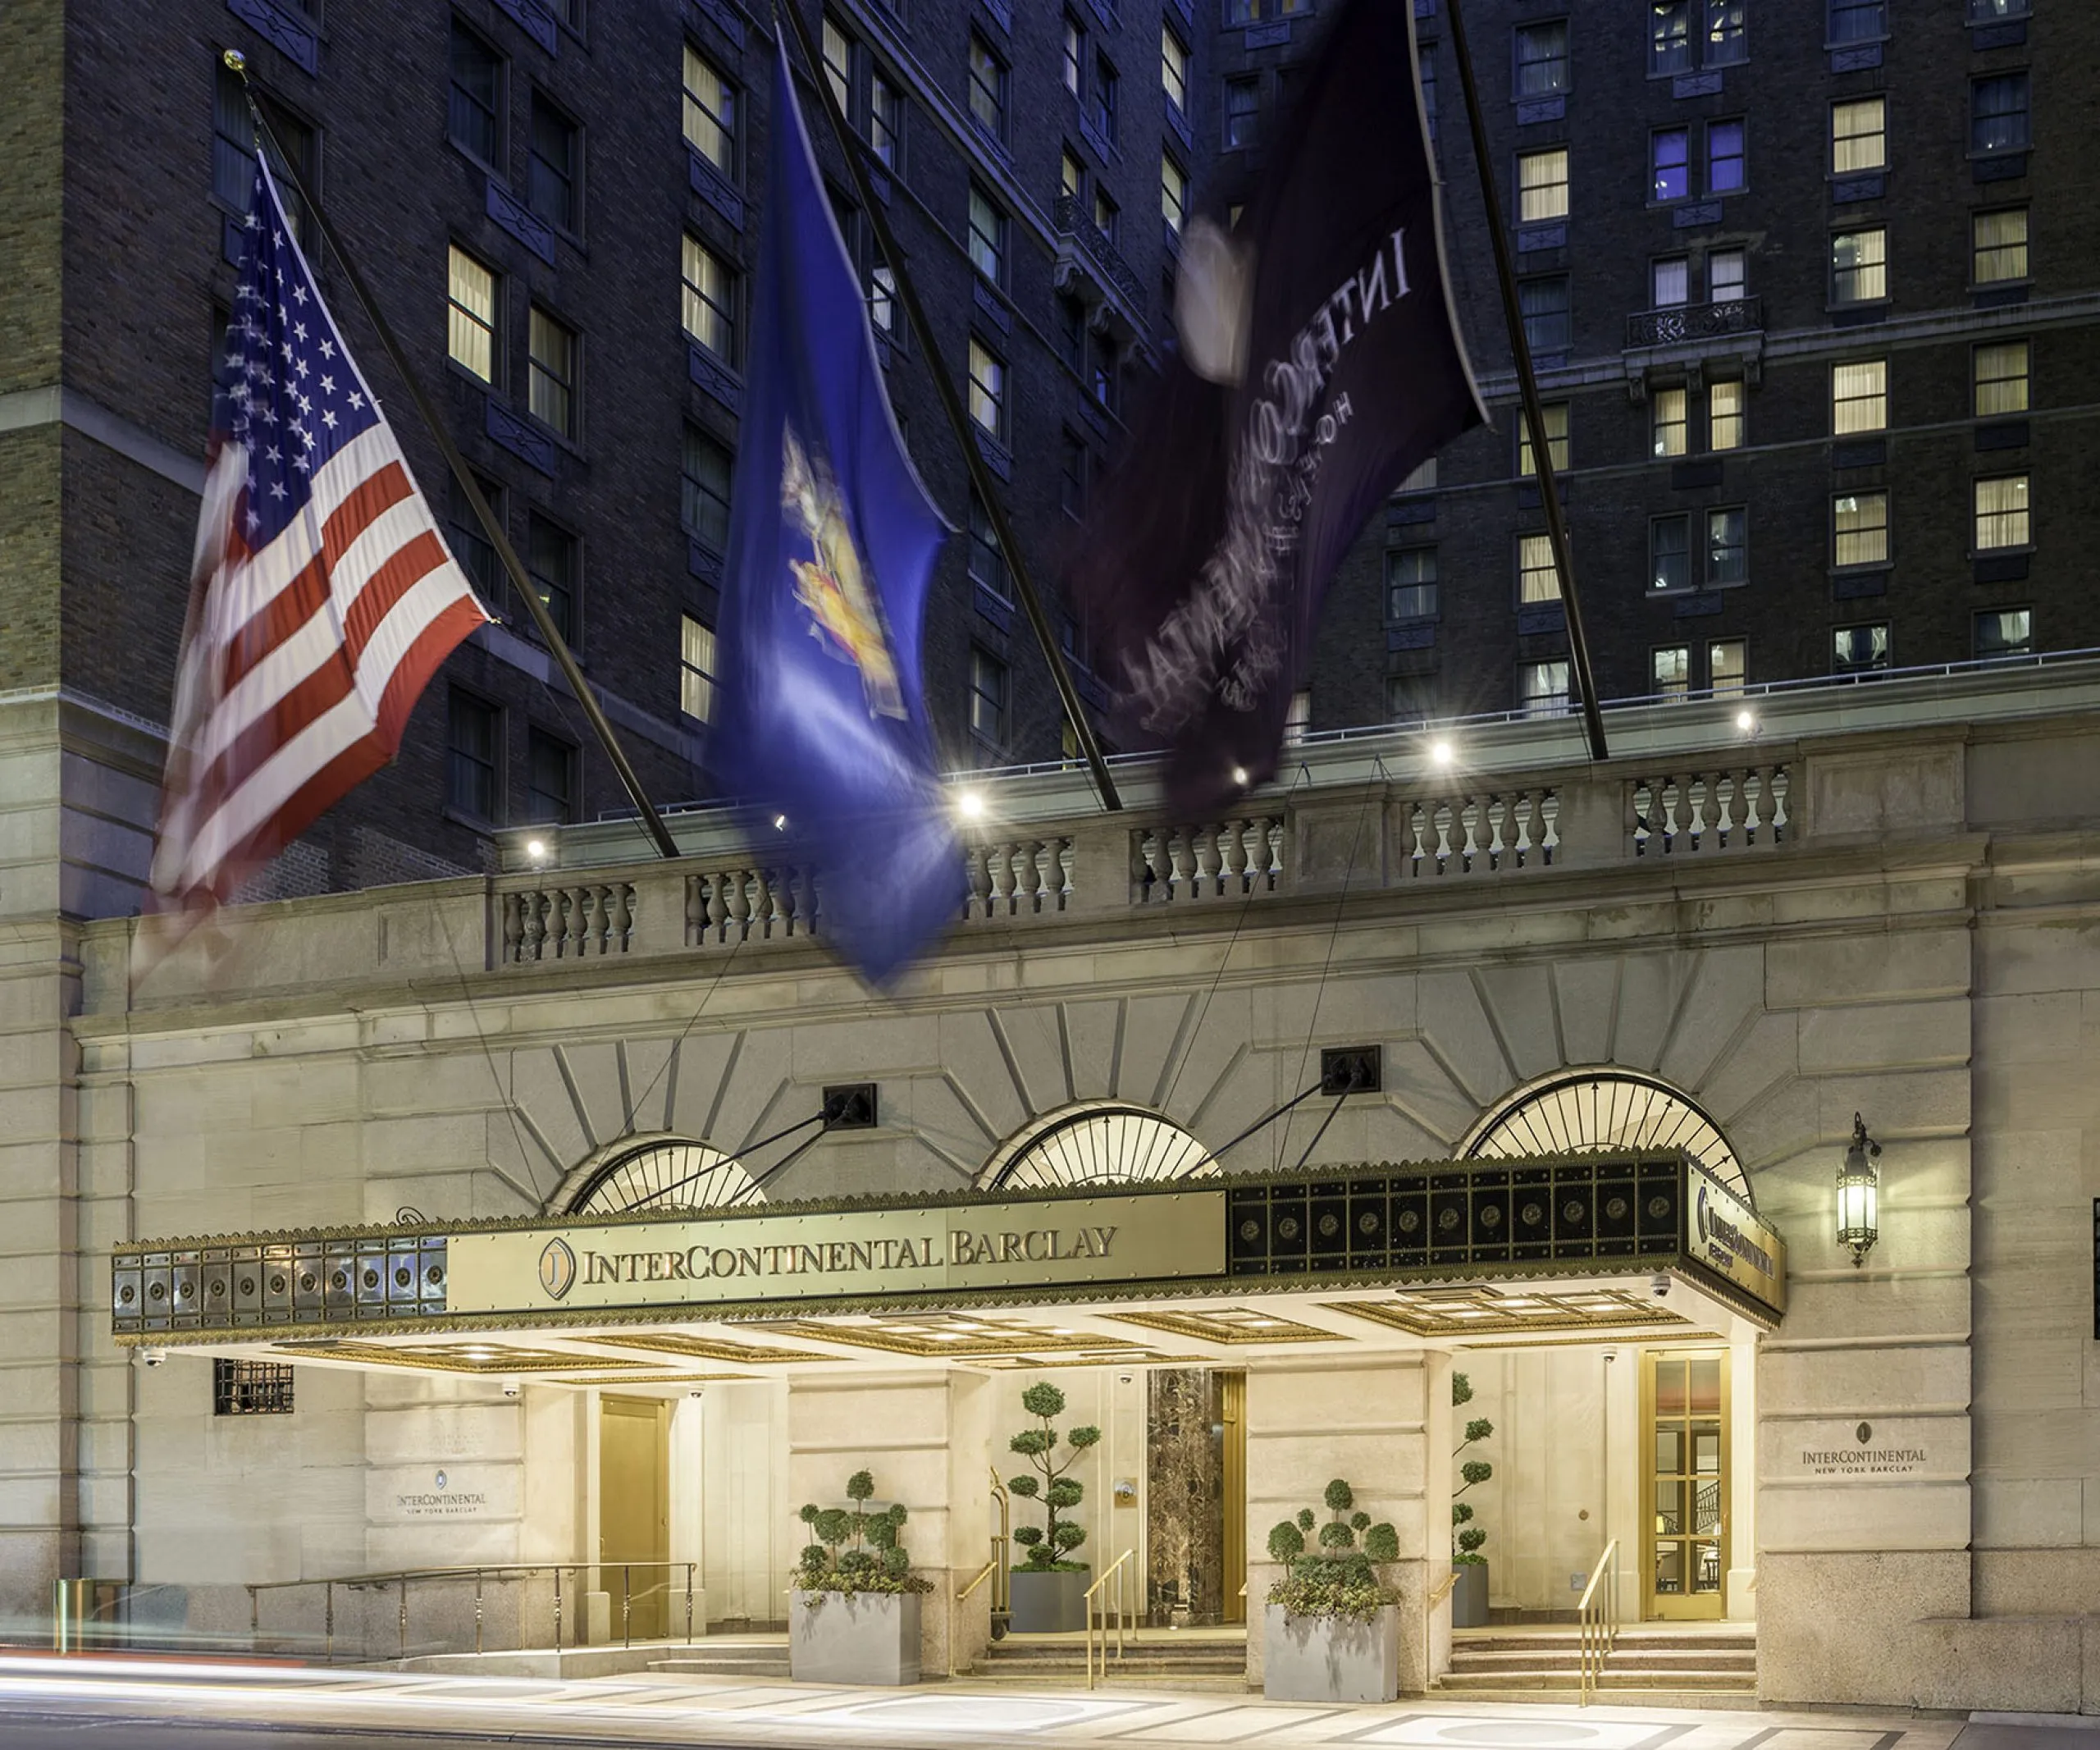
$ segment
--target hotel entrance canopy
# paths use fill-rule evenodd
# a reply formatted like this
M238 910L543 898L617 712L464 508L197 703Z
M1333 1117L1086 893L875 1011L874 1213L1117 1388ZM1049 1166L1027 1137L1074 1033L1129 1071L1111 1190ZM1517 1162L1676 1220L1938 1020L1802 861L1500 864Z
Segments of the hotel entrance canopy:
M1044 1190L1021 1198L996 1191L767 1204L582 1219L405 1224L122 1245L112 1264L112 1332L120 1343L281 1361L520 1377L573 1385L667 1385L852 1362L897 1367L1198 1364L1343 1350L1746 1334L1776 1327L1786 1305L1784 1242L1740 1195L1682 1152L1586 1153L1556 1158L1377 1166Z

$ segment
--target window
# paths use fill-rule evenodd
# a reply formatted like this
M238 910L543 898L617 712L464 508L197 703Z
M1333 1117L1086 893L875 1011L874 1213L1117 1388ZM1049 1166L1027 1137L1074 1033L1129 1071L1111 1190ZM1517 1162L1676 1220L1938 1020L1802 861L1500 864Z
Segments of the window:
M733 463L728 448L699 428L688 423L683 429L681 486L681 518L683 527L704 545L719 553L728 550Z
M973 488L970 503L968 572L972 582L1003 601L1011 599L1006 563L986 505Z
M1747 0L1705 0L1706 30L1703 57L1704 65L1709 68L1742 63L1748 59L1746 24Z
M1715 452L1740 449L1744 443L1745 385L1742 379L1714 381L1709 386L1709 449Z
M1068 12L1062 22L1061 79L1066 89L1077 99L1083 94L1083 73L1085 34L1080 27Z
M854 112L854 45L836 23L827 15L822 25L821 53L825 74L841 111L851 120Z
M1972 25L1989 23L2007 19L2028 16L2030 10L2030 0L1967 0L1967 21Z
M1115 67L1104 53L1096 57L1092 112L1095 127L1104 140L1112 143L1116 139L1120 96L1120 78Z
M2021 281L2029 277L2029 212L2025 207L1972 214L1972 277L1977 285L2009 281Z
M1567 217L1568 212L1568 153L1564 146L1520 155L1518 159L1519 222L1527 223Z
M1887 361L1879 359L1833 365L1831 376L1832 430L1837 436L1887 430Z
M1422 725L1431 721L1437 715L1434 676L1424 674L1389 675L1386 681L1386 713L1388 723L1401 725Z
M710 721L715 691L716 637L713 629L691 615L682 615L681 631L680 708L684 715L702 724Z
M973 117L994 139L1002 141L1007 138L1009 80L1009 68L976 31L970 31L968 47L969 106Z
M528 340L528 408L531 414L566 438L577 436L580 340L575 331L536 304L530 312Z
M903 125L903 100L898 89L866 50L827 15L823 24L820 54L828 82L848 123L867 140L876 158L888 169L897 170L900 158Z
M1230 78L1225 85L1224 125L1224 147L1228 150L1251 148L1257 143L1258 134L1259 87L1257 77Z
M1689 301L1689 259L1681 256L1659 259L1651 263L1651 308L1660 309L1682 306Z
M1075 375L1084 375L1087 317L1084 307L1076 298L1064 295L1057 299L1058 350L1060 359Z
M1716 250L1710 254L1707 259L1710 301L1721 303L1740 299L1745 295L1746 259L1745 252L1739 249Z
M455 476L449 480L447 508L448 537L453 554L486 601L500 597L504 573L496 550L472 509L463 489ZM498 528L503 525L501 489L495 482L477 474L476 482Z
M1418 620L1436 618L1439 610L1436 549L1432 546L1389 551L1386 555L1386 616L1395 621Z
M1560 601L1563 593L1549 536L1541 533L1520 535L1518 546L1518 603L1524 605Z
M484 164L500 171L502 163L501 93L504 62L495 50L481 36L455 16L450 25L448 134L452 142Z
M1162 87L1167 103L1185 118L1189 113L1188 83L1189 70L1189 53L1169 25L1163 22L1161 28L1161 44Z
M1977 346L1973 355L1974 414L1979 419L2025 413L2029 410L2029 342L2022 340Z
M1294 745L1303 742L1310 731L1312 715L1312 694L1309 688L1302 688L1292 692L1287 708L1284 740L1286 745Z
M1518 25L1514 33L1517 96L1521 99L1567 92L1570 85L1568 22L1564 20Z
M1690 688L1690 647L1679 646L1657 649L1651 651L1650 696L1673 702L1687 699Z
M972 735L995 749L1003 743L1007 736L1008 673L1006 665L979 647L970 651L969 724Z
M1833 672L1839 674L1887 669L1890 660L1890 638L1888 624L1883 622L1833 628Z
M1395 496L1431 492L1436 490L1438 483L1437 458L1431 455L1404 477L1395 490ZM1551 416L1549 409L1546 420L1550 429Z
M1688 543L1689 518L1682 514L1655 519L1650 524L1651 572L1651 593L1682 591L1691 586Z
M1097 403L1112 412L1117 406L1120 386L1120 365L1114 337L1105 332L1095 332L1090 336L1089 386Z
M1886 271L1886 232L1882 227L1837 233L1832 239L1832 302L1840 305L1879 300L1888 296Z
M1555 469L1564 471L1570 465L1568 410L1568 403L1547 403L1541 405L1541 415L1547 437L1550 462ZM1529 422L1519 417L1518 477L1529 478L1536 473Z
M246 211L252 190L256 133L247 102L247 89L240 76L221 63L216 66L213 116L212 194L236 212Z
M1974 545L1978 552L2023 548L2030 545L2029 476L2021 474L1978 479L1974 482Z
M294 1367L290 1364L213 1358L213 1415L294 1414Z
M1660 203L1681 201L1689 197L1689 131L1683 127L1656 130L1651 134L1651 200Z
M577 751L573 744L536 727L528 729L526 818L532 824L561 824L575 820L574 793Z
M1831 107L1832 170L1838 176L1886 168L1886 99L1877 96L1835 103Z
M1161 176L1162 219L1169 233L1179 238L1186 222L1189 184L1188 175L1168 153L1162 152Z
M448 715L447 806L482 822L494 822L496 812L499 734L499 713L495 706L456 688L450 693Z
M1708 194L1716 194L1741 191L1746 185L1746 126L1741 120L1710 121L1706 130Z
M994 286L1003 286L1007 244L1007 217L980 188L973 182L969 195L967 251L973 265L983 277Z
M1683 386L1656 389L1652 398L1652 423L1653 455L1657 458L1678 457L1687 453L1688 392Z
M456 245L451 245L448 258L448 354L452 360L483 382L494 384L497 344L497 284L495 273Z
M996 439L1003 439L1005 430L1005 364L974 336L968 343L968 402L972 420L986 433Z
M1974 620L1974 655L1982 660L2013 658L2031 655L2034 649L2031 610L2023 608L1979 612Z
M690 337L726 365L735 363L736 274L714 252L689 232L682 239L681 304L682 325Z
M1992 154L2025 151L2029 144L2029 80L2025 71L1974 80L1971 84L1971 153Z
M874 155L888 170L896 171L900 165L904 124L904 100L901 93L879 69L870 72L866 135Z
M1096 181L1093 206L1093 217L1095 227L1112 246L1118 241L1120 222L1120 209L1115 201Z
M1885 14L1885 0L1828 0L1828 41L1834 45L1882 39L1888 34Z
M1691 0L1650 0L1650 33L1649 71L1654 75L1673 75L1689 71L1693 65L1691 28Z
M579 567L578 537L534 510L528 515L527 567L529 579L565 644L576 643L576 605Z
M1083 162L1070 148L1066 147L1061 153L1060 171L1060 192L1061 196L1077 203L1083 198L1086 180L1086 170Z
M1418 88L1421 94L1422 112L1430 139L1433 142L1437 139L1438 110L1436 68L1433 42L1418 44Z
M1713 641L1708 646L1710 689L1715 697L1738 695L1743 691L1746 675L1746 641L1741 639Z
M1706 513L1708 541L1706 584L1709 588L1733 587L1747 583L1747 510L1737 507L1713 509Z
M557 229L572 234L580 231L581 130L536 89L532 95L527 198L529 209Z
M1067 428L1061 434L1061 507L1066 515L1077 521L1084 519L1089 469L1088 452L1084 441Z
M688 43L684 49L683 93L683 126L685 139L691 148L733 181L737 175L737 153L738 111L737 90L719 68Z
M1519 701L1523 716L1533 718L1565 715L1570 706L1569 663L1565 658L1519 665Z
M1883 491L1836 495L1833 500L1833 563L1838 568L1886 565L1889 557L1888 494Z
M1519 285L1519 300L1527 343L1535 354L1564 354L1570 348L1572 339L1568 280L1565 274L1525 281Z

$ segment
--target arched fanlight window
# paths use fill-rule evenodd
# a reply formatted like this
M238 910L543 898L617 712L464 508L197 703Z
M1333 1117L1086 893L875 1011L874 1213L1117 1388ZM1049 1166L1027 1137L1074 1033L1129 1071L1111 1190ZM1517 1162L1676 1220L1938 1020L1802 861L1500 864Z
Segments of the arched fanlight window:
M1729 1145L1711 1119L1689 1100L1657 1079L1614 1068L1557 1072L1515 1092L1485 1117L1459 1148L1461 1158L1480 1158L1573 1153L1598 1149L1684 1149L1705 1168L1755 1206L1749 1182Z
M1136 1107L1091 1102L1054 1113L1025 1129L997 1151L978 1179L980 1188L1048 1187L1162 1181L1215 1176L1220 1168L1198 1140L1173 1123Z
M550 1213L573 1215L637 1212L673 1212L765 1201L765 1195L737 1159L705 1144L673 1135L628 1140L624 1146L605 1152L573 1172L550 1203Z

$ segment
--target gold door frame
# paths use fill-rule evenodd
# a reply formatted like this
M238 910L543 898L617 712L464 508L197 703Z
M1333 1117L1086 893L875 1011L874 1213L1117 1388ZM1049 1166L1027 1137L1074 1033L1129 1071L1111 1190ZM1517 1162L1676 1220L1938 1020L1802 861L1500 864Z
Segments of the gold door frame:
M1725 1348L1647 1350L1642 1356L1640 1464L1641 1615L1650 1620L1719 1620L1725 1618L1727 1578L1730 1565L1729 1500L1732 1481L1730 1429L1730 1351ZM1679 1489L1679 1530L1667 1530L1659 1521L1658 1364L1687 1364L1712 1361L1718 1366L1718 1470L1713 1478L1719 1493L1714 1536L1697 1536L1696 1491L1701 1477L1690 1437L1692 1422L1708 1419L1691 1413L1689 1367L1684 1414L1669 1419L1682 1425L1687 1441L1670 1476ZM1698 1550L1702 1544L1714 1546L1715 1567L1710 1588L1697 1584ZM1659 1586L1659 1557L1669 1556L1673 1544L1677 1562L1676 1589Z
M1241 1370L1229 1370L1220 1373L1221 1441L1222 1571L1221 1620L1226 1624L1244 1624L1249 1616L1247 1598L1245 1399L1247 1375Z
M608 1393L600 1395L599 1536L599 1585L609 1593L612 1634L619 1639L625 1631L636 1639L662 1638L669 1628L669 1403L664 1399L620 1396ZM654 1470L653 1501L643 1502L633 1498L643 1492L642 1479L632 1476L615 1478L605 1432L608 1421L645 1424ZM638 1510L651 1524L646 1555L632 1549L608 1551L607 1502L620 1498L631 1516Z

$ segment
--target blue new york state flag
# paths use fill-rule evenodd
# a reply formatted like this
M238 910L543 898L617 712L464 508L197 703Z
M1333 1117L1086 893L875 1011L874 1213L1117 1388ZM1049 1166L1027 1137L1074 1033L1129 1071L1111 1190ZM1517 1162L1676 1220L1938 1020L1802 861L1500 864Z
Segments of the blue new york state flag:
M933 565L947 531L904 450L884 390L858 278L843 244L792 92L786 46L777 33L769 175L752 308L755 311L718 642L719 715L708 737L707 765L722 793L738 802L756 855L768 869L806 866L818 880L819 930L873 984L888 984L958 914L966 891L961 857L936 770L922 678L922 623Z

